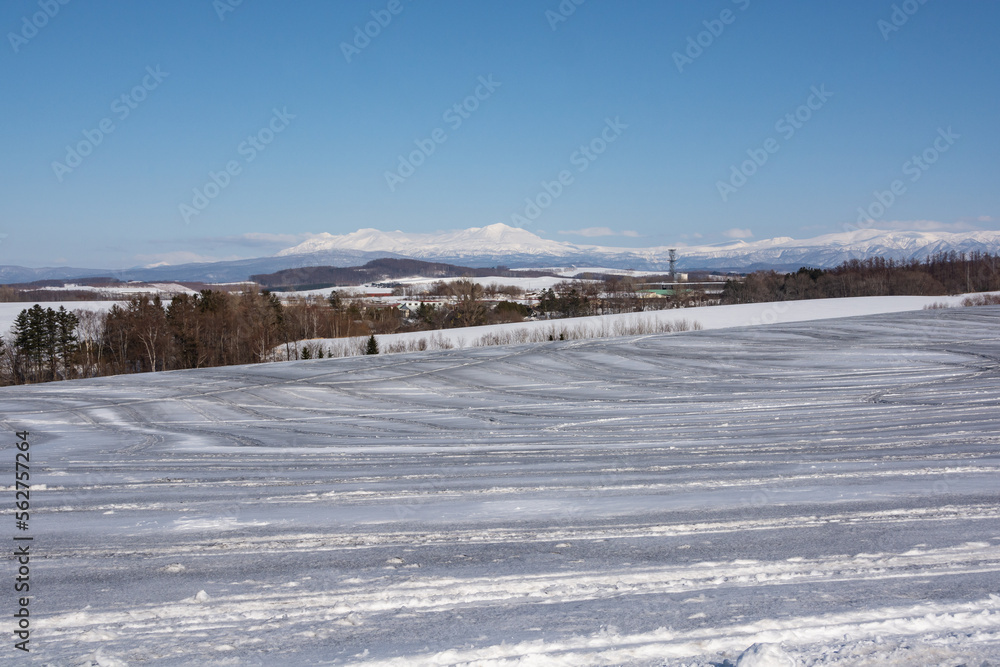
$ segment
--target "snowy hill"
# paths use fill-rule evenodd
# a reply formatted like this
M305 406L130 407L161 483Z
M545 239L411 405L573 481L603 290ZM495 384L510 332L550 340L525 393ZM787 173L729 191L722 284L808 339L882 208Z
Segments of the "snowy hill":
M560 255L578 248L571 244L543 239L529 231L499 223L489 226L432 234L408 234L400 231L384 232L374 229L363 229L344 235L322 234L301 244L277 253L282 256L330 251L341 251L384 252L415 257L438 255L468 256L501 255Z
M0 389L12 462L15 430L31 434L31 531L31 612L33 665L561 665L588 666L837 665L845 666L995 665L1000 657L1000 598L995 593L1000 560L999 307L952 309L676 334L295 362L124 376Z

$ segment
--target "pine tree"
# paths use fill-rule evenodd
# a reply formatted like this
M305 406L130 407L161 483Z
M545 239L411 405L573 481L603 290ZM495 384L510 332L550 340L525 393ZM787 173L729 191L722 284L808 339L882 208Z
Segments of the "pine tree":
M365 355L375 355L379 354L379 347L376 339L373 333L368 340L365 351Z
M36 305L29 309L22 310L16 318L13 328L15 349L19 357L24 362L22 367L24 381L31 382L37 373L41 363L41 351L40 334L36 326L35 310L42 310Z
M78 348L78 339L76 333L78 317L61 306L58 312L50 308L44 309L37 304L28 309L23 310L17 317L14 324L14 344L17 352L24 360L27 366L25 376L25 381L36 381L43 380L53 380L58 377L60 368L66 371L72 367L73 356Z
M54 313L56 350L63 369L67 376L73 365L73 359L79 347L79 341L76 331L80 319L73 313L60 306L59 310Z
M328 298L328 302L332 309L338 313L342 310L344 306L342 297L337 290L332 290Z

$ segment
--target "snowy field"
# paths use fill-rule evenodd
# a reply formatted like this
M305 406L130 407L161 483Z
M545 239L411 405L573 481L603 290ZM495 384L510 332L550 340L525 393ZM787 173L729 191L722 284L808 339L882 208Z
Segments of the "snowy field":
M665 330L685 323L705 329L717 329L766 324L813 321L852 316L894 313L923 309L932 306L960 307L966 295L932 297L908 296L861 297L698 307L492 325L380 335L377 339L383 352L464 348L498 344L498 340L512 343L563 336L568 339L605 338L628 333L648 333ZM324 351L324 356L344 357L363 353L368 335L354 338L307 339L297 343L300 350L305 346ZM274 351L283 360L290 351L295 359L294 351L280 345Z
M7 429L31 431L32 650L15 662L52 665L675 665L720 666L845 665L977 667L1000 664L1000 307L950 309L696 332L184 371L0 389L0 405ZM14 437L9 432L4 448L11 481ZM10 633L2 663L15 665Z
M558 275L564 278L568 278L585 273L623 276L634 277L640 277L654 275L665 275L669 273L668 269L652 270L641 270L625 269L591 266L551 267L523 270L534 270L549 271ZM514 271L522 270L515 268Z
M529 292L539 292L552 287L561 282L567 281L567 277L555 277L551 276L527 278L523 277L512 277L489 276L485 277L452 277L438 278L416 277L394 279L385 281L395 283L406 287L426 289L438 282L450 283L462 280L467 280L485 287L495 284L507 286L513 286ZM279 292L278 295L284 298L293 297L328 297L332 291L336 291L342 295L359 294L384 294L391 297L392 289L367 286L355 287L329 287L320 289ZM403 296L396 298L406 300Z
M196 291L177 283L147 283L127 284L119 286L99 286L80 285L68 283L61 287L50 286L37 288L44 291L50 291L55 293L69 291L82 291L124 299L137 295L159 295L167 301L174 295L181 294L195 295Z

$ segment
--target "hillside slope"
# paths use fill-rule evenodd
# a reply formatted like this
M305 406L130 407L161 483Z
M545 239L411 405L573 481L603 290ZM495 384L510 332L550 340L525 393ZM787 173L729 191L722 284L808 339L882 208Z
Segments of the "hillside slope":
M852 665L980 664L1000 660L1000 599L994 593L1000 545L1000 307L940 310L716 331L162 373L0 389L7 428L31 431L34 644L29 660L42 664L324 664L412 664L721 665L749 651L765 664Z

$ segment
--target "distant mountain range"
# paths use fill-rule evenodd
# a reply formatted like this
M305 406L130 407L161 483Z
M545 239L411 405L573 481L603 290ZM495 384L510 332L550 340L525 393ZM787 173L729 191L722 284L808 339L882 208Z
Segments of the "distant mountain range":
M278 256L316 255L346 252L380 253L434 261L452 261L475 265L503 264L509 266L559 266L568 265L659 270L668 268L668 247L629 248L583 245L544 239L528 231L499 223L490 226L435 234L414 234L364 229L345 235L321 234L303 243L280 252ZM713 269L798 268L804 265L822 268L834 266L848 260L878 256L902 260L919 259L942 251L1000 253L1000 232L988 231L954 233L860 230L831 234L805 240L781 237L751 242L741 241L699 246L677 246L680 267Z
M394 232L366 229L343 235L322 234L271 257L222 262L136 268L123 271L68 268L33 269L0 265L0 282L9 283L51 279L70 279L107 274L125 280L223 282L245 280L251 275L312 266L353 266L384 257L430 261L477 267L597 267L662 271L668 268L668 247L627 248L586 245L544 239L531 232L499 223L483 227L434 234ZM700 269L746 271L768 268L791 271L803 266L827 268L852 259L881 257L899 260L920 259L941 252L986 252L1000 255L1000 231L953 232L919 232L860 230L830 234L804 240L781 237L751 242L739 241L713 245L693 246L677 245L679 268L686 270Z

